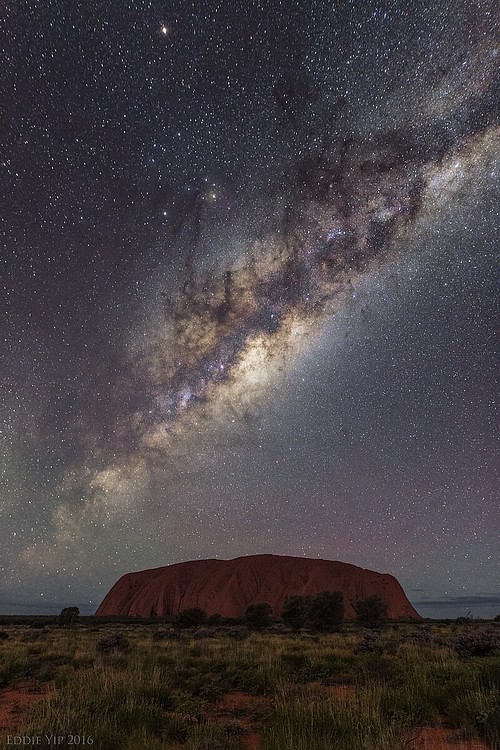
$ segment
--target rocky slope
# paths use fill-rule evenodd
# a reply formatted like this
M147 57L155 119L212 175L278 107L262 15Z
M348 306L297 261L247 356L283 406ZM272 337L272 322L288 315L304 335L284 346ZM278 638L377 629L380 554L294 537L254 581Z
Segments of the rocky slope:
M192 607L200 607L210 614L218 613L226 617L241 617L250 603L269 602L276 616L280 615L284 600L291 595L308 595L326 591L342 591L344 595L346 619L352 619L355 615L352 603L373 594L380 596L388 605L389 619L421 619L408 600L401 586L393 576L379 573L342 562L265 554L241 557L233 560L196 560L124 575L113 586L96 611L96 615L149 616L167 616Z

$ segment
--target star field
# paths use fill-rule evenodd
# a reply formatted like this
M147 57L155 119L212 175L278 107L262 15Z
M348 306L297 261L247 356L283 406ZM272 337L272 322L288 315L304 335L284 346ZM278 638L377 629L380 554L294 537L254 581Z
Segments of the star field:
M409 3L405 0L298 3L294 0L187 2L13 2L2 8L0 36L5 61L0 79L6 117L1 137L1 357L0 612L78 605L90 613L121 573L191 559L271 552L341 560L396 575L422 615L455 613L470 599L478 617L500 609L497 395L499 108L500 17L494 1Z

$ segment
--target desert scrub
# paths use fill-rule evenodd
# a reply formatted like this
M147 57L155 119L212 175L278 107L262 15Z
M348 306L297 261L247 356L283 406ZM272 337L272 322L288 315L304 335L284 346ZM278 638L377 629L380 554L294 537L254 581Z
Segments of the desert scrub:
M478 633L469 633L463 634L451 640L451 645L458 654L460 658L465 659L472 657L483 657L488 656L500 650L500 635L496 632L486 631L482 631Z
M355 649L355 654L364 652L373 653L382 653L384 649L379 632L375 630L366 631Z
M469 690L456 697L451 703L448 714L450 723L468 729L473 733L484 737L494 750L500 750L500 689L496 687L477 686L475 689Z
M299 652L290 652L283 654L281 658L283 667L286 673L295 681L300 683L304 683L316 681L323 679L330 675L331 671L325 661L313 662L309 656Z
M9 630L9 640L0 643L0 674L7 683L26 678L38 680L44 675L55 673L56 695L33 706L21 734L72 733L76 727L95 738L95 750L135 750L139 747L154 750L170 750L174 746L209 750L241 748L242 738L237 725L224 728L217 702L222 695L234 691L267 696L253 701L267 706L258 720L264 731L264 750L399 750L407 739L409 748L418 726L433 723L440 715L471 734L482 734L498 750L498 717L495 706L500 685L500 654L462 658L450 646L451 638L488 631L488 627L469 627L430 626L431 638L414 639L415 626L381 630L378 641L382 650L355 652L366 632L350 626L342 633L313 636L307 633L253 633L242 639L233 639L225 628L217 627L215 637L197 639L193 631L184 630L181 639L170 639L168 626L121 626L111 623L99 628L51 629L40 639L23 640L26 629ZM119 632L130 643L130 649L99 653L95 644Z
M182 640L185 636L180 631L173 628L160 628L155 630L152 634L152 639L154 642L158 642L166 640Z
M33 675L33 667L28 655L19 655L14 654L10 655L4 652L0 656L0 688L8 685L15 681L25 679Z
M76 678L68 681L63 689L52 698L34 705L31 709L24 731L30 734L50 734L67 735L75 732L75 727L80 727L82 732L93 737L95 750L102 749L132 747L129 743L129 734L134 733L149 738L141 747L163 747L159 743L162 733L169 730L169 717L167 712L174 707L175 703L168 678L162 670L144 670L140 664L132 662L125 671L105 665L88 670L81 670ZM179 720L176 716L173 723L178 735Z
M271 716L264 730L263 741L263 750L347 750L402 750L407 747L408 729L395 719L389 722L384 719L381 709L381 689L359 689L354 699L331 695L325 696L324 692L311 687L298 693L285 693L275 703Z
M118 632L110 634L98 640L96 644L96 650L102 654L109 654L115 652L125 652L129 650L130 646L129 639L123 634Z
M394 677L397 670L397 666L394 660L378 652L369 652L367 653L361 653L357 655L357 666L355 680L360 686L378 683L389 683Z
M436 696L421 689L421 685L417 685L411 682L401 685L384 685L380 687L380 710L383 721L389 725L395 723L407 729L425 725L432 725L437 715L435 698Z
M253 694L269 694L272 690L274 683L274 673L270 670L261 665L249 663L242 661L235 664L231 664L228 668L225 676L228 689L239 690Z

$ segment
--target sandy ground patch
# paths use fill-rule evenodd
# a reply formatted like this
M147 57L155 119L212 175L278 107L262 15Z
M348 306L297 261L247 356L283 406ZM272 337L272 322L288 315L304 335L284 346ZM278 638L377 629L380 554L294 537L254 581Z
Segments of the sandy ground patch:
M41 700L46 699L54 695L55 691L54 685L49 683L42 684L32 683L25 683L5 688L0 690L0 729L14 730L20 726L28 709L32 704Z
M262 713L266 703L265 699L260 696L256 696L240 691L233 692L224 694L217 702L214 717L217 722L221 721L230 723L240 728L241 732L241 739L245 750L260 750L262 745L262 737L258 723L258 715Z
M447 728L443 726L439 727L424 727L419 729L415 740L411 745L412 750L490 750L490 746L479 739L473 738L464 738L463 734L463 730Z

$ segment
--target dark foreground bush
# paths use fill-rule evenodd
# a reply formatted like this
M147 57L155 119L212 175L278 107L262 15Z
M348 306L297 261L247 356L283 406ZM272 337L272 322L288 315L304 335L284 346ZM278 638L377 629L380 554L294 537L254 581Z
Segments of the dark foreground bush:
M356 619L359 624L369 628L380 628L387 620L388 604L375 594L362 600L359 600L353 605L356 613Z
M205 611L198 607L194 607L177 612L176 621L179 627L184 628L196 627L205 624L207 620L207 615Z
M293 630L298 630L304 627L305 625L310 597L295 595L293 596L287 597L284 603L282 613L282 619L285 624Z
M7 640L9 636L7 631L3 630L1 630L0 633L0 641L3 640Z
M500 649L500 638L497 634L486 631L486 632L473 633L462 635L452 639L451 645L454 649L460 658L481 657L485 657L490 655L495 651Z
M119 651L123 652L129 650L129 640L121 633L114 633L102 638L97 641L96 647L98 652L104 654L108 654L114 651Z
M245 619L246 623L251 629L260 630L265 629L271 626L273 622L273 611L271 605L266 602L258 602L247 606L245 613Z
M316 632L332 633L339 630L344 621L344 601L342 592L336 591L324 591L315 595L301 596L296 595L287 598L284 603L282 613L282 620L285 625L296 631L306 627Z
M343 623L344 619L344 601L342 592L338 591L323 591L311 597L307 608L306 625L315 631L320 632L331 633L337 631Z

